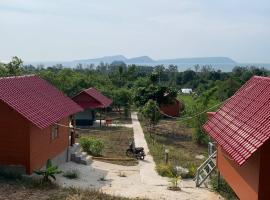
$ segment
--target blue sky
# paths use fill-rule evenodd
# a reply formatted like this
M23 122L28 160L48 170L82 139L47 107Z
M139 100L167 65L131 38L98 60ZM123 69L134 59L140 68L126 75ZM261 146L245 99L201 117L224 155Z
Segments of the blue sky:
M256 0L251 1L245 0L23 0L0 0L0 59L5 61L16 55L27 61L37 61L68 60L99 57L107 55L123 54L128 57L147 55L155 59L168 58L215 56L227 56L240 62L270 62L270 0Z

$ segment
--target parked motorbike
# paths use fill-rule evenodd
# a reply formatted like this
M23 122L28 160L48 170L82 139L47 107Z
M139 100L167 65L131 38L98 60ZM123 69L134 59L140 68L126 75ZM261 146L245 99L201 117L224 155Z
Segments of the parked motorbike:
M142 147L135 147L135 145L134 141L132 141L129 146L129 147L126 151L126 155L129 157L135 157L137 159L144 160L145 155L144 148Z

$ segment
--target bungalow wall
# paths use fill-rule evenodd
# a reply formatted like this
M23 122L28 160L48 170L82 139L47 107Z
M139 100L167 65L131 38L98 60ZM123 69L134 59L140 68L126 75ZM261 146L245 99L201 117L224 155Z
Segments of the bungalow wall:
M38 169L42 167L46 164L47 160L50 159L55 160L55 164L59 164L67 161L68 159L67 151L69 144L69 129L65 127L59 126L58 127L58 137L52 140L52 127L49 127L42 130L31 124L30 129L30 167L29 171L30 175L33 171L33 170ZM61 120L57 123L62 124L68 126L69 122L69 118L65 118Z
M95 111L89 108L90 109L86 109L82 112L80 112L75 115L76 125L79 126L92 126L95 120Z
M28 175L32 173L34 169L38 169L44 166L48 159L54 159L57 163L63 162L67 160L67 151L69 144L69 129L64 127L59 127L59 137L53 140L51 139L52 126L41 130L31 123L17 112L7 105L0 100L0 145L0 166L5 166L11 165L18 166L25 170ZM69 120L67 118L60 120L60 124L68 125Z
M221 174L237 195L240 199L247 200L257 200L262 198L258 198L259 185L260 161L260 150L259 150L252 155L242 166L239 166L232 160L226 154L221 148L222 147L218 146L217 165L218 168Z
M5 103L0 100L0 166L12 165L21 166L24 168L29 168L29 135L28 135L30 123L18 113L10 107Z

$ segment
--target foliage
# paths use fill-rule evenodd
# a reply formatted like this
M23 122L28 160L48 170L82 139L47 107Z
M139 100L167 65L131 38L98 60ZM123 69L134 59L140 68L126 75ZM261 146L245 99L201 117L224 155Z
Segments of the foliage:
M177 175L175 176L174 176L171 178L170 178L169 182L173 183L172 184L173 189L174 188L178 188L179 186L179 181L181 180L181 176Z
M190 178L194 178L197 170L196 165L194 163L190 163L189 167L188 168L188 177Z
M156 169L159 175L163 176L164 177L173 177L173 170L174 172L173 167L171 164L169 164L160 163L156 165Z
M33 172L37 174L38 175L44 176L43 177L43 181L41 182L50 182L51 180L50 178L54 179L52 180L56 180L55 174L59 174L63 172L59 170L58 167L53 165L50 159L49 159L46 164L46 169L44 170L37 170Z
M142 115L147 122L147 124L152 125L156 125L160 118L160 116L157 103L153 100L150 99L145 105L142 109L141 112Z
M215 173L211 176L210 183L211 184L213 189L219 193L226 199L229 200L236 200L238 199L235 193L234 192L225 180L224 178L220 177L220 181L218 186L218 175L219 174Z
M8 75L15 76L20 75L21 73L21 69L23 65L23 61L19 58L16 56L14 57L13 57L11 61L5 65L5 66L7 70Z
M104 144L102 140L96 138L90 137L84 137L80 138L80 144L83 150L84 151L90 154L95 156L99 156L101 155L104 148Z
M162 104L166 104L171 103L173 99L177 96L177 93L175 89L170 87L150 84L146 86L135 88L133 97L134 96L133 100L135 105L138 107L142 107L143 106L151 99L157 102L158 105Z
M75 179L79 178L79 171L77 170L68 170L64 172L63 175L65 177L69 179Z

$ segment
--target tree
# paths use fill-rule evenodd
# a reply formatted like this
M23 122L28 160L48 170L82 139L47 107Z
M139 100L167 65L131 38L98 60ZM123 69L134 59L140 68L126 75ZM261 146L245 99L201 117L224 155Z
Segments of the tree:
M113 93L113 106L117 108L119 112L121 112L121 108L124 108L125 116L127 118L128 118L128 114L130 109L131 101L131 93L128 89L122 88L121 89L115 90Z
M157 103L154 100L150 99L145 105L142 109L141 113L143 117L146 121L149 126L152 126L157 124L160 118L160 115Z
M8 75L12 76L16 76L21 74L21 69L23 65L23 61L19 58L16 56L12 58L11 62L8 63L4 65L7 70Z

